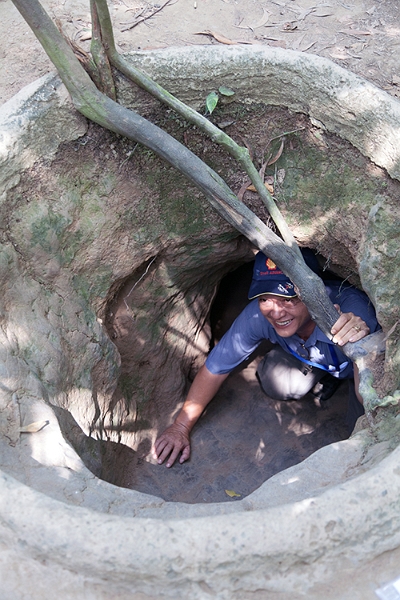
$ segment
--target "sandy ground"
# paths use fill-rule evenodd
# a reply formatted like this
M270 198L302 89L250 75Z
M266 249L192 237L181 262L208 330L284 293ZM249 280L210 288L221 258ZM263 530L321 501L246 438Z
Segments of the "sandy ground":
M400 69L398 59L400 47L400 13L397 0L328 0L317 2L313 0L169 0L155 0L148 2L141 0L109 0L117 44L121 51L188 45L196 46L225 43L239 43L273 45L324 56L362 76L394 95L400 95ZM0 0L0 103L7 101L25 85L54 69L35 37L10 0ZM66 34L88 50L90 43L90 19L89 0L43 0L42 4L52 17L59 19Z

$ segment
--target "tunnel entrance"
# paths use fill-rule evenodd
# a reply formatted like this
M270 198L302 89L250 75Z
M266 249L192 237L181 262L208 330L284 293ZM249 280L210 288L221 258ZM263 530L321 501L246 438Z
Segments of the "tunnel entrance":
M199 217L197 209L188 215L180 209L201 201L196 190L190 189L187 197L175 172L153 156L127 147L127 142L92 125L82 143L66 149L67 159L76 161L73 167L61 160L55 161L50 171L74 181L81 176L81 164L91 164L90 178L98 178L98 191L81 182L82 194L89 192L102 201L104 190L111 189L106 202L110 221L115 220L116 240L130 240L137 255L134 269L128 252L120 250L121 264L111 289L105 289L110 277L103 265L102 244L97 266L103 277L93 276L92 290L100 295L101 322L122 361L117 388L109 398L103 360L92 369L93 395L82 408L75 405L71 413L87 435L76 436L76 428L58 411L64 434L95 475L115 485L159 496L164 499L193 503L229 502L245 497L274 474L303 460L323 446L348 437L342 417L346 409L346 383L342 384L332 399L320 406L313 396L297 403L277 403L262 395L254 375L261 353L231 376L193 431L194 449L190 463L168 470L155 464L150 455L151 444L172 418L210 346L210 319L216 340L244 304L249 276L244 267L225 281L224 276L236 266L249 261L253 250L245 239L239 238L220 222L209 207ZM248 107L228 105L221 114L239 117L230 124L230 132L239 138L245 135L247 144L253 149L259 165L268 157L266 177L302 242L313 246L340 270L341 276L359 285L356 256L370 205L384 190L389 202L393 202L399 185L357 152L350 144L326 132L322 132L304 116L280 108L262 105ZM232 189L242 189L242 177L225 156L198 133L175 120L166 120L172 133L183 138L225 172ZM179 222L165 248L154 243L172 216ZM245 202L266 222L270 223L266 210L251 191L246 191ZM146 232L132 215L132 203L142 219L153 217ZM207 230L188 237L188 232L196 220ZM286 140L286 151L281 154L282 132L290 132ZM147 198L157 198L160 207L155 213ZM131 182L146 181L144 192ZM219 285L220 291L211 309L212 296ZM347 223L347 210L354 210L354 217ZM246 291L239 294L238 276ZM198 474L193 469L194 461L200 466ZM103 161L108 156L106 177ZM163 171L160 181L153 174ZM237 440L246 428L243 442ZM81 233L72 229L79 242ZM127 167L127 156L135 158ZM73 283L84 284L77 276ZM236 492L231 497L225 490Z
M345 420L347 410L348 380L342 381L332 397L322 403L312 392L299 401L282 402L271 399L263 393L254 374L259 361L273 346L265 340L250 358L232 373L196 425L192 433L192 452L190 460L182 465L177 463L169 469L149 461L141 447L136 451L123 444L102 441L102 459L101 478L117 485L160 497L167 501L192 503L231 502L247 496L273 475L300 462L322 447L347 438L349 433ZM222 278L210 312L211 338L210 347L216 344L248 302L247 297L254 261L249 261L235 269ZM113 308L117 322L126 307L124 302ZM117 341L121 348L132 345L135 340L128 335L126 339ZM334 273L326 270L325 279L337 278Z
M54 407L64 434L93 474L114 485L151 494L167 500L195 503L232 502L248 495L276 473L302 461L323 446L348 437L343 421L347 391L344 382L331 400L321 405L312 396L299 403L279 403L265 397L259 388L254 375L260 353L231 376L194 430L192 461L169 470L151 460L151 443L172 419L207 352L245 302L249 276L244 266L227 280L222 278L237 266L250 261L254 251L249 242L231 230L199 196L198 190L184 186L176 172L143 149L133 149L126 141L93 125L79 141L65 146L57 159L25 174L14 197L13 227L27 222L33 233L26 236L48 259L44 276L37 259L38 278L69 277L69 271L60 268L53 256L60 252L71 273L71 283L60 282L59 287L71 285L77 297L72 312L80 321L71 325L73 363L82 380L81 392L60 394ZM260 103L249 107L232 104L225 106L217 118L228 117L231 136L244 137L259 166L268 162L264 175L302 244L310 244L341 270L341 276L359 284L356 259L361 233L376 195L386 193L388 205L397 199L398 184L339 137L320 130L303 115ZM243 176L226 155L186 124L157 113L156 118L224 173L233 190L244 191ZM267 210L246 184L244 200L259 217L270 224ZM47 207L33 212L26 198L36 179ZM84 343L78 346L92 370L81 373L74 334L79 327L85 329ZM95 360L87 343L96 327L99 341ZM66 194L56 201L59 180L65 182ZM82 164L89 164L87 179L82 173ZM212 299L219 285L220 292L211 308ZM92 226L97 218L101 229Z

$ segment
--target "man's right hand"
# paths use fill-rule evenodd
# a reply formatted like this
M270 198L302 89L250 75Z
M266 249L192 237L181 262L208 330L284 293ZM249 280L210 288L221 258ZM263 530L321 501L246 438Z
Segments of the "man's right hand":
M167 457L169 457L166 465L167 468L172 467L180 452L182 453L179 462L182 463L188 459L190 455L190 445L189 430L184 425L177 423L173 423L158 437L154 445L154 454L158 464L162 464Z

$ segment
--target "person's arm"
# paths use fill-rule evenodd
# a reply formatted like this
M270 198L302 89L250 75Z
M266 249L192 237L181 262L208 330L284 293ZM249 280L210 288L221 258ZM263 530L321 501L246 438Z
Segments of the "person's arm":
M263 331L263 322L265 327L270 326L265 319L260 319L260 315L257 301L252 301L242 312L211 352L207 359L206 363L197 374L191 386L186 400L174 423L163 432L157 439L153 448L153 455L160 465L167 459L166 467L171 467L181 451L180 464L190 457L190 433L193 427L228 375L232 370L250 355L253 350L257 347L262 339L268 339L268 331Z
M210 372L204 364L197 374L191 386L186 400L181 410L172 425L167 428L157 439L154 445L154 455L160 465L168 458L166 466L171 468L181 451L182 454L178 462L182 463L188 459L190 455L190 432L206 407L217 392L229 373L215 375Z

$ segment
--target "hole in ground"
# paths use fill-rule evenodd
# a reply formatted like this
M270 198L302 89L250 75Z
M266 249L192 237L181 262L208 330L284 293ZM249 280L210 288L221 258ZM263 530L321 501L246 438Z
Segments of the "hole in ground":
M159 269L160 250L156 248L148 256L158 258L155 264L150 257L118 293L122 312L117 333L111 332L115 317L107 324L111 339L115 342L122 357L121 345L125 344L125 357L131 354L130 364L125 368L123 359L119 393L110 402L95 391L93 398L96 412L91 429L84 407L77 410L79 424L93 437L78 434L69 414L62 420L62 409L57 409L64 431L93 473L114 484L157 495L168 500L191 502L235 501L225 494L225 489L232 489L243 497L276 472L301 461L320 447L343 437L335 433L337 413L335 407L345 403L347 395L345 382L330 403L317 407L312 398L302 403L277 403L265 397L259 389L254 377L256 362L244 366L230 377L193 432L193 451L190 463L175 466L171 471L147 461L155 430L161 432L183 395L183 389L191 373L196 371L207 348L196 347L194 329L188 321L196 322L196 328L204 331L209 311L209 301L218 282L235 261L239 264L244 257L231 254L228 259L225 240L216 250L211 250L204 241L186 239L186 247L165 250L176 254ZM259 108L243 123L237 122L235 135L244 134L250 140L260 166L270 154L273 158L279 150L282 132L296 131L286 144L287 151L280 157L279 170L274 162L265 172L274 184L279 202L301 212L308 233L303 242L312 243L342 269L344 278L356 276L347 243L338 235L345 231L349 236L349 223L335 228L333 237L326 223L321 227L321 208L312 201L313 197L324 198L324 210L342 224L344 209L363 195L353 186L368 174L373 194L391 186L376 168L365 164L355 151L334 136L324 135L328 143L321 143L321 133L306 125L306 117L269 107ZM86 144L68 150L77 163L76 172L80 174L86 153L97 156L99 172L104 173L103 158L107 156L108 168L119 174L126 168L127 143L101 131ZM159 368L164 359L166 348L159 349L169 328L169 355L175 354L160 376L170 380L168 385L157 386L169 391L163 395L154 390ZM212 159L228 174L228 181L238 191L243 184L243 178L236 168L232 171L222 153L217 151ZM177 297L181 297L183 327L177 327L174 341L171 331L174 326L168 312ZM111 206L118 215L122 207L131 202L132 184L127 197L124 186L111 195ZM364 200L350 233L355 246L362 228L369 206ZM205 260L186 276L183 253L193 254L201 249ZM238 312L238 304L230 299L224 303L226 314L214 323L216 335L220 334L231 312ZM180 131L195 148L210 152L210 147L196 131ZM133 168L144 172L144 165L159 168L157 160L137 151ZM247 204L264 220L268 220L265 208L247 191ZM71 161L63 158L58 167L62 173L68 168L68 180L80 181L78 176L72 177ZM178 346L183 340L199 360L192 360ZM111 144L122 151L114 162L107 154ZM149 272L140 286L139 302L134 287L149 268ZM179 188L174 174L171 184L174 198ZM137 361L133 350L140 345L145 348ZM219 256L219 265L208 261L212 253ZM196 294L203 295L203 303L198 310ZM229 440L224 437L228 425L233 433ZM99 362L98 379L103 378L102 366ZM164 290L172 283L174 289L165 295ZM323 414L323 426L314 420ZM132 300L127 307L123 301L124 296ZM277 438L282 449L276 455ZM145 288L150 277L157 280ZM73 436L82 440L78 445L73 442ZM277 146L267 151L272 140ZM239 470L240 459L246 467ZM173 127L182 129L174 120ZM312 153L305 152L310 144Z
M102 466L99 476L110 483L160 497L166 500L193 503L236 501L252 492L273 475L300 462L322 447L348 437L345 416L347 411L348 381L343 381L332 398L325 402L320 402L310 393L300 401L280 402L267 397L260 389L255 373L258 362L271 347L266 341L247 361L232 373L205 412L192 432L192 452L190 460L182 465L176 464L170 469L148 462L145 457L149 450L149 441L143 441L135 451L124 444L101 442ZM252 271L252 262L241 266L222 279L210 313L212 332L211 346L216 343L247 303L247 293ZM135 343L132 338L123 343ZM226 491L236 493L230 496Z

